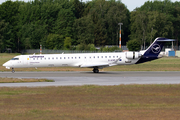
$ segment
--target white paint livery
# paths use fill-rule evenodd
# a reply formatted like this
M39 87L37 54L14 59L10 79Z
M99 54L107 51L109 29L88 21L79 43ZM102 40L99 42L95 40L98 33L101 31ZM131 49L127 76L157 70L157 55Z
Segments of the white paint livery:
M158 58L159 52L160 52L162 47L163 47L162 42L167 41L172 41L171 39L161 38L157 38L151 45L147 50L138 52L130 52L132 51L127 52L123 52L105 53L92 53L72 54L53 54L25 55L20 55L15 57L3 64L3 66L4 66L9 69L12 68L12 72L15 72L13 68L25 68L36 67L34 68L41 67L61 67L65 66L78 67L85 68L83 67L92 68L94 73L98 73L100 68L101 69L107 67L118 65L125 65L136 64L145 62L153 60Z
M116 65L131 64L133 64L137 62L140 58L141 54L139 52L138 57L136 55L136 58L133 58L133 53L131 52L119 52L117 53L92 53L74 54L51 54L33 55L20 55L15 57L4 64L2 65L5 66L7 68L23 68L36 67L34 68L41 67L61 67L65 66L78 67L82 67L94 68L93 72L99 72L98 68L99 69L103 69L102 68Z

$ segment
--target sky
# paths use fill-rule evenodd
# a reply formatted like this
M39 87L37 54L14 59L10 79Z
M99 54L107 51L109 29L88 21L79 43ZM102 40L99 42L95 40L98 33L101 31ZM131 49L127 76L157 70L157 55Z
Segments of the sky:
M129 11L133 11L135 8L140 7L143 5L144 5L145 2L150 1L155 1L153 0L121 0L122 4L123 2L129 10ZM171 2L180 1L180 0L171 0ZM160 0L163 1L165 0Z
M142 6L146 1L152 1L152 0L121 0L122 3L124 3L129 10L129 11L133 11L136 7L139 7ZM7 0L0 0L0 4L1 4ZM175 1L180 1L180 0L171 0L172 2L175 2ZM84 3L85 1L90 1L90 0L82 0ZM28 2L28 0L24 0L25 2ZM16 1L16 0L12 0L12 1ZM19 0L19 1L23 1L23 0ZM162 1L164 1L162 0ZM154 1L154 0L153 0Z

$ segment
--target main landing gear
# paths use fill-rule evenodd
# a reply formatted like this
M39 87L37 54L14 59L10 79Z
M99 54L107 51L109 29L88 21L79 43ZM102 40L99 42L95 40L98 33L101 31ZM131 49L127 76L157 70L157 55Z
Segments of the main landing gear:
M99 73L99 69L98 68L94 68L93 71L95 73Z
M16 72L15 71L13 67L12 69L12 73Z

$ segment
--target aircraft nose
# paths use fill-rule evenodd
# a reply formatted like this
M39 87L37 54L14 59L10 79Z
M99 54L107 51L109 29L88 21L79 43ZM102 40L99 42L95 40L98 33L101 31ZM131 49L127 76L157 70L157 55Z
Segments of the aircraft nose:
M4 67L7 66L7 62L3 64Z
M10 66L10 64L11 63L7 62L2 65L5 67Z
M7 62L2 65L8 69L10 69L10 63L8 62Z

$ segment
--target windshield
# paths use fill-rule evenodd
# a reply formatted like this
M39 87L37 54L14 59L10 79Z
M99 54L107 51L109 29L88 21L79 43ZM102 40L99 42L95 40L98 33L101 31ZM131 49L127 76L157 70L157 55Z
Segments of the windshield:
M10 60L19 60L19 58L13 58Z

